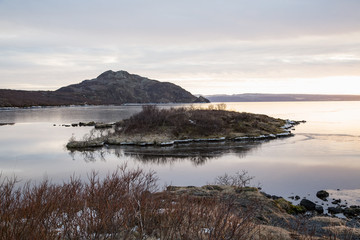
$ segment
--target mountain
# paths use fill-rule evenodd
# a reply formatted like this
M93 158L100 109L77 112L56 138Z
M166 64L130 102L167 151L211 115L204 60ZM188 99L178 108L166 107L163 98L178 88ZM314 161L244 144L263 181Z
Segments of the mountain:
M197 97L193 95L179 86L168 82L162 82L153 80L123 71L114 72L110 70L103 73L94 79L82 81L81 83L71 85L63 87L55 91L28 91L0 89L0 107L17 107L40 106L75 105L81 105L85 104L94 105L110 105L108 104L118 105L128 103L197 103L210 102L205 97Z
M204 96L212 102L264 102L285 101L360 101L360 95L332 95L300 94L271 94L248 93L244 94L224 95L210 95Z

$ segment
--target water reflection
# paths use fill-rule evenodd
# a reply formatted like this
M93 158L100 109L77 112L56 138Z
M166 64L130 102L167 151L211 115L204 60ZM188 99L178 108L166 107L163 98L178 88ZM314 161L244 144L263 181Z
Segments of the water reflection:
M157 165L165 165L177 162L186 161L190 161L196 166L204 165L207 162L212 159L221 157L226 154L233 154L239 158L243 158L252 151L258 149L262 144L268 141L256 141L252 142L228 142L206 143L201 143L181 144L168 147L159 147L149 146L145 147L133 146L111 146L83 151L70 151L69 153L74 160L79 158L84 160L85 162L106 161L106 158L113 155L120 159L124 157L130 157L136 161L144 164L149 163Z
M0 173L9 177L14 175L24 180L40 180L45 176L60 184L74 174L86 179L87 173L95 170L104 175L118 166L125 163L134 168L139 167L157 172L160 179L160 184L187 185L205 185L215 177L226 173L231 174L244 169L256 178L254 184L260 183L265 191L273 195L289 196L295 193L301 196L315 195L319 189L341 189L358 190L360 179L360 127L360 102L280 102L276 103L227 103L228 109L265 114L275 117L299 120L305 119L308 123L297 125L294 138L273 140L265 144L259 143L246 144L238 143L233 147L230 143L197 145L181 145L168 148L112 147L83 152L70 153L64 147L73 134L78 140L90 131L90 127L59 127L60 124L92 121L107 122L114 122L127 117L141 110L141 106L105 106L27 109L0 110L0 123L15 123L15 125L5 125L0 127ZM360 194L355 196L352 191L351 195L356 200L360 199Z

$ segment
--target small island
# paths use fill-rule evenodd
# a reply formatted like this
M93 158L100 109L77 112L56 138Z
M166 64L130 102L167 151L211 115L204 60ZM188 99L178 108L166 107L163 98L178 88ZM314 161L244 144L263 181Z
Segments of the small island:
M191 107L184 107L165 109L161 109L154 105L147 105L143 106L143 110L129 118L113 124L113 130L104 136L78 141L71 138L66 147L71 150L99 147L106 145L112 145L165 146L195 142L237 141L251 141L264 140L292 136L292 133L288 130L301 122L273 118L265 115L240 112L226 110L226 104L219 104L217 105L211 105L206 109Z

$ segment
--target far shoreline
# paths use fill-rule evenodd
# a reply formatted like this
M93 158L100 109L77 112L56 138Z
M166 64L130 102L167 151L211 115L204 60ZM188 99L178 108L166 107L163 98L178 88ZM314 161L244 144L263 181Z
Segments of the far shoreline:
M224 103L280 103L284 103L289 102L289 103L312 102L360 102L360 95L358 100L263 100L265 101L258 100L254 100L232 101L212 101L208 103L151 103L134 103L112 104L82 104L76 105L78 104L64 105L43 105L21 106L0 106L0 111L4 110L29 109L38 109L55 108L59 108L82 107L107 107L114 106L112 107L129 106L135 106L158 105L166 105L170 106L175 105L204 105Z

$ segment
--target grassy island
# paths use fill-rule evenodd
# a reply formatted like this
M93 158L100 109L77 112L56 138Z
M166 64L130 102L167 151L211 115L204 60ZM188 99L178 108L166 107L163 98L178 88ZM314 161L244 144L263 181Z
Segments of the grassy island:
M282 137L292 135L287 129L300 122L291 121L275 118L260 114L255 114L243 112L228 111L225 104L220 104L215 106L211 105L206 109L202 109L191 107L185 108L185 107L165 109L161 109L156 106L152 105L143 106L143 110L129 118L121 121L114 124L114 131L105 136L85 141L78 141L72 140L67 145L68 148L97 147L104 144L115 145L137 145L141 146L152 145L164 146L184 143L204 141L230 141L261 140Z

